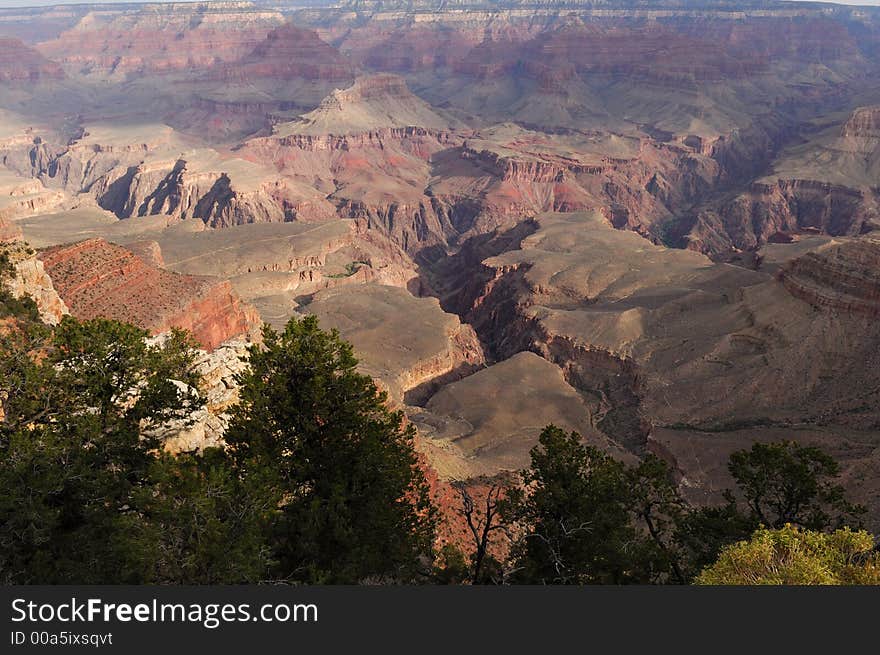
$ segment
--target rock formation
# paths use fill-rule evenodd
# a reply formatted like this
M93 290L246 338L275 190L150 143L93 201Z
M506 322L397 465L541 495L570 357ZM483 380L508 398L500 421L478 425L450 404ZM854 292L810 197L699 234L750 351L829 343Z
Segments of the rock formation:
M62 79L66 76L61 66L55 62L49 60L17 39L0 37L0 84L31 84Z
M104 317L132 323L157 334L173 327L189 330L200 343L210 350L233 336L247 333L257 325L259 319L255 310L241 301L228 282L210 278L176 274L152 266L124 248L99 239L91 239L72 245L49 248L39 255L59 294L75 317L85 319Z
M879 73L880 14L872 9L803 3L657 2L632 5L525 0L462 3L431 0L358 0L340 5L270 7L239 2L0 10L0 35L20 30L22 42L0 41L0 85L6 90L0 123L0 240L24 237L49 248L41 258L74 315L108 315L135 321L156 333L176 324L194 329L209 349L261 319L280 327L293 315L312 312L353 341L363 370L375 376L419 428L427 466L444 478L473 476L521 466L542 422L557 421L624 459L655 451L674 465L682 488L700 503L731 483L723 467L727 453L758 440L789 438L825 446L843 459L845 481L864 499L880 492L873 448L880 420L875 231L879 226L880 115L872 89ZM169 448L189 450L219 441L231 367L220 363L208 376L221 379L191 431L169 437Z
M171 421L159 426L150 426L148 432L162 441L165 450L172 453L187 452L201 452L206 448L222 446L225 432L228 426L228 409L238 401L238 391L235 376L248 368L246 361L248 342L235 339L220 344L211 352L200 351L194 364L194 371L202 379L199 388L192 391L204 401L204 406L184 419ZM162 334L156 339L163 339Z
M824 311L832 311L847 315L863 315L872 319L880 316L880 241L873 239L862 239L828 246L793 260L783 268L779 275L786 289L793 295Z
M300 28L288 22L269 32L250 52L239 58L219 64L214 68L206 72L206 77L231 82L242 82L251 83L261 80L276 82L280 80L317 80L331 82L350 82L354 77L353 67L335 48L326 43L313 31Z
M415 298L403 288L369 284L360 287L346 286L319 292L301 311L316 315L324 329L337 328L344 339L352 343L361 361L362 370L377 379L388 391L393 401L400 403L408 393L410 400L427 394L432 386L465 375L483 363L484 357L481 346L470 326L461 324L455 315L444 313L435 298ZM399 339L400 334L406 334L406 339Z
M35 301L42 321L50 325L55 325L69 312L65 302L60 298L44 268L43 264L37 257L35 252L23 242L10 243L0 244L0 250L7 255L14 268L12 277L6 281L6 285L14 297L19 298L27 296Z
M77 24L54 39L37 45L40 52L78 73L107 75L156 74L207 69L219 61L235 60L251 52L271 30L285 21L277 12L258 9L250 2L219 2L215 3L169 4L146 5L142 10L90 11Z

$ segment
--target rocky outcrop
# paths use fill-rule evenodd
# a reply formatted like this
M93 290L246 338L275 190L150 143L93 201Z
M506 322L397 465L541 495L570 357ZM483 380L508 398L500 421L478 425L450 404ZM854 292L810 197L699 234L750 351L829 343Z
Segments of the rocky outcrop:
M78 73L108 75L190 73L207 70L215 66L218 61L234 61L252 52L270 31L285 21L278 12L260 9L248 2L213 2L147 5L142 11L93 11L86 14L77 24L54 39L37 45L40 52Z
M818 251L809 253L790 262L780 271L779 277L788 292L821 310L874 318L880 317L880 240L865 238L826 247Z
M337 49L321 40L314 31L297 27L289 22L270 31L262 42L258 43L251 52L234 61L220 64L205 73L205 78L230 82L249 83L259 80L319 80L333 82L349 82L354 79L354 69Z
M152 436L159 438L165 450L172 453L189 452L200 452L207 448L222 446L229 419L227 410L238 401L238 385L234 377L247 369L248 341L234 339L221 344L211 352L202 351L198 353L192 369L201 379L198 389L185 389L200 398L205 404L182 420L174 420L158 426L150 426L147 431ZM163 339L162 334L157 339Z
M412 94L403 78L389 73L358 77L351 87L335 90L321 101L319 107L291 123L278 127L281 133L324 135L357 134L385 128L419 127L424 129L441 130L457 125L457 121L439 115L429 104Z
M880 218L876 196L871 189L857 189L827 182L804 180L779 179L775 184L759 182L753 183L748 191L716 209L705 210L698 215L696 223L688 236L687 247L707 254L723 253L733 250L753 250L780 234L819 233L835 236L852 236L871 230Z
M39 192L25 195L0 197L0 235L2 235L6 224L5 231L14 234L17 228L8 224L13 220L42 213L48 213L64 204L67 199L64 193L56 190L40 190Z
M13 241L18 241L21 237L21 230L17 225L1 217L0 218L0 244Z
M7 255L14 268L12 277L6 281L6 285L14 297L19 298L27 296L34 300L42 321L50 325L55 325L69 312L65 303L59 296L53 285L52 280L46 272L43 264L37 257L35 252L24 243L10 243L0 246L0 250Z
M470 326L460 322L456 316L443 312L435 298L415 298L405 289L375 284L357 286L343 286L318 292L303 310L318 317L323 328L336 328L344 338L353 344L363 371L371 375L388 391L392 401L400 404L406 396L408 402L418 402L430 394L434 386L462 377L484 362L482 347Z
M64 71L60 65L46 58L17 39L0 37L0 84L33 84L41 82L62 80L65 76Z
M233 336L248 333L260 322L255 310L241 301L228 282L211 278L177 274L154 267L124 248L99 239L92 239L72 245L50 248L39 254L61 297L75 317L85 319L104 317L132 323L157 334L174 327L188 330L209 350Z
M18 216L47 211L67 198L63 192L91 197L101 207L123 219L161 213L176 218L199 218L211 226L227 226L245 223L281 221L297 218L325 219L333 213L323 207L315 192L290 186L270 169L235 158L224 159L211 149L200 149L181 153L177 148L170 127L158 125L151 141L126 143L116 134L86 132L77 140L63 147L50 145L38 137L31 142L10 144L5 151L0 146L0 155L4 164L19 174L32 176L48 188L38 193L7 199L0 197L0 219L8 215Z
M841 137L850 137L874 139L880 139L880 106L872 106L858 108L844 124L841 131Z

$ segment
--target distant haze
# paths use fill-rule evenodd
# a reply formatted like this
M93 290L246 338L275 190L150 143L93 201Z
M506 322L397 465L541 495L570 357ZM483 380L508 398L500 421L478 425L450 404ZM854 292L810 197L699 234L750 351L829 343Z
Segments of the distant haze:
M87 2L78 2L75 0L65 2L49 0L0 0L0 9L5 8L60 5L75 4L121 4L174 2L189 1L195 2L199 0L115 0L111 2ZM856 0L835 2L835 0L799 0L801 1L814 2L819 1L858 6L880 6L880 0Z

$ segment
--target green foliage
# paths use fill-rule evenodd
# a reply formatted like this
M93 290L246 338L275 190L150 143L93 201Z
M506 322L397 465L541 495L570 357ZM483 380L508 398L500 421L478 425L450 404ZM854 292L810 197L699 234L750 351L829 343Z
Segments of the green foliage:
M751 539L728 546L723 550L717 562L704 570L696 579L698 585L807 585L880 584L880 554L873 551L873 537L866 532L845 528L829 534L800 528L786 523L782 528L772 530L762 528L755 532Z
M649 582L668 574L670 557L659 537L666 520L665 497L665 489L655 477L661 470L662 465L653 460L644 468L628 470L626 466L594 448L582 444L577 433L568 434L554 426L547 426L540 436L539 445L531 451L531 467L522 473L524 490L514 491L509 496L508 518L524 526L524 537L513 547L514 572L511 579L516 582L547 584L613 584ZM658 536L647 534L636 524L635 517L641 514L651 515Z
M201 454L160 455L151 464L148 475L149 485L141 488L134 499L141 519L133 536L144 556L145 579L153 583L198 584L230 584L261 581L268 577L272 564L265 528L269 516L275 509L259 491L251 488L239 478L222 449L210 449Z
M280 578L316 583L354 583L367 579L412 580L423 556L431 552L435 515L428 499L428 489L413 448L414 427L403 427L403 415L386 408L386 397L369 377L358 374L351 346L339 338L338 332L322 332L315 317L291 320L282 333L264 327L263 344L250 349L250 369L239 377L241 402L234 408L226 439L245 478L279 500L281 507L274 526Z
M864 509L845 500L843 487L832 482L839 474L839 466L831 457L817 448L801 446L792 441L768 444L755 443L750 450L733 453L730 458L729 469L741 490L753 520L769 527L779 528L789 523L813 530L823 530L857 522Z
M9 318L15 318L22 321L35 323L39 321L39 312L36 304L33 299L27 296L20 298L15 298L7 287L7 281L14 276L15 270L8 253L4 249L0 254L0 319Z
M336 274L326 275L330 278L340 279L350 277L356 273L363 266L368 264L368 262L358 260L356 261L350 262L345 265L345 272Z
M184 331L174 330L163 344L149 346L147 342L148 332L131 325L101 318L82 322L66 316L55 330L51 361L57 371L57 380L70 394L69 402L75 403L79 411L96 411L103 431L123 426L136 430L141 421L159 423L187 415L195 407L196 397L172 381L176 380L193 388L199 381L191 371L195 344Z
M731 494L727 493L724 505L691 508L679 515L674 530L673 540L678 550L680 567L685 580L690 581L704 568L716 560L720 551L726 546L746 538L756 529L757 525L753 519L739 510Z
M65 583L123 583L139 581L136 558L126 539L135 517L129 510L132 481L145 466L146 453L134 451L120 458L117 445L94 439L96 424L93 416L82 416L79 421L69 421L63 426L42 425L31 429L18 429L7 435L2 448L0 474L0 576L4 583L60 584Z
M833 459L819 450L790 443L756 444L751 450L735 452L730 459L730 469L748 506L742 511L733 492L727 491L723 505L695 508L684 501L667 465L650 454L631 467L581 443L579 435L548 426L540 436L539 445L531 452L531 467L522 473L522 487L510 494L505 518L518 525L523 536L512 550L512 581L549 584L642 583L687 583L718 558L719 552L748 537L762 524L777 528L792 523L815 530L827 530L856 519L863 510L845 500L842 487L833 483L839 469Z
M65 407L66 389L54 383L56 372L46 360L45 354L51 340L51 333L40 324L24 323L0 331L0 403L3 409L4 420L0 422L0 441L10 431L32 422L49 420L59 409Z
M454 584L464 584L472 578L471 564L460 548L452 544L446 544L441 547L436 556L432 573L432 581L437 584L449 585Z
M186 336L177 333L163 346L146 346L142 330L104 319L80 323L67 317L51 336L40 330L20 329L4 334L0 359L4 418L0 427L0 578L5 582L72 583L120 583L144 581L145 552L133 538L142 520L135 501L149 485L155 444L141 435L141 423L152 424L189 412L194 404L165 377L174 374L187 381L192 358Z

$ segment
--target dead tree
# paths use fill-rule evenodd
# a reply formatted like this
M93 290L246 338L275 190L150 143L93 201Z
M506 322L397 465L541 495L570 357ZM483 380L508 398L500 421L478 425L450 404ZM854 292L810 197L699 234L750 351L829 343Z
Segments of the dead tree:
M501 484L493 483L480 503L476 501L464 481L457 481L452 484L461 498L461 509L457 511L465 520L470 531L474 546L474 553L472 557L472 584L478 584L481 579L481 575L493 533L500 531L506 531L507 526L501 521L500 509L503 492L507 488Z

